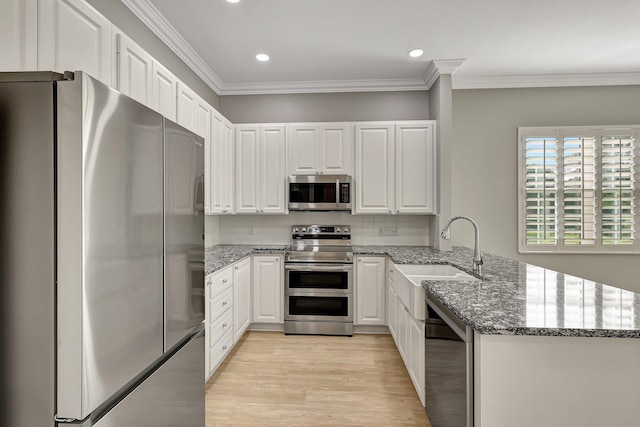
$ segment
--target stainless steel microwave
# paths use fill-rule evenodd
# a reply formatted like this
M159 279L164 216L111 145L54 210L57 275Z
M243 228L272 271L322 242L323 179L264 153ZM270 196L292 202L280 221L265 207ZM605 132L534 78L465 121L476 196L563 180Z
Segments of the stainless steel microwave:
M298 175L289 177L288 192L289 199L288 208L291 211L351 211L352 201L352 186L351 177L347 175Z

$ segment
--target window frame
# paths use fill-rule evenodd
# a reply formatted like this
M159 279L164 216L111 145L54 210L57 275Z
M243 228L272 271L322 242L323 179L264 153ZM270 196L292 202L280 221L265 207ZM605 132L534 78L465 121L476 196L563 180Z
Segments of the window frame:
M547 127L518 127L518 248L520 254L548 254L552 253L575 254L640 254L640 248L640 125L618 126L569 126ZM595 143L596 158L601 158L601 142L603 136L615 135L630 135L633 140L633 149L634 163L631 176L634 183L632 190L633 223L632 245L624 245L602 244L601 218L602 214L602 165L599 159L595 165L595 173L598 184L595 189L595 245L565 245L563 239L564 204L560 202L565 191L562 179L564 175L562 154L564 149L564 138L572 136L593 136L597 139ZM555 210L556 226L555 224L556 243L552 245L534 245L526 243L527 234L526 223L527 208L526 203L526 159L525 154L526 138L542 138L547 137L556 139L557 148Z

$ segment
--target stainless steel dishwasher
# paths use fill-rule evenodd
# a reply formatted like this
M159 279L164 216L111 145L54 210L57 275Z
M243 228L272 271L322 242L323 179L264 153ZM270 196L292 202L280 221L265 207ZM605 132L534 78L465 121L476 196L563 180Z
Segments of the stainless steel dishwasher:
M427 292L427 313L425 333L425 341L426 411L433 427L473 427L473 330L467 326L448 309L430 297Z

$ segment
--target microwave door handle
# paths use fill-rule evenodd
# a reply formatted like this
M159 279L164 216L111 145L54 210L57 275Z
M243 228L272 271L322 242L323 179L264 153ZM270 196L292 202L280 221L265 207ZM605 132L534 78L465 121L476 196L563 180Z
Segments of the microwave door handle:
M336 180L336 207L339 207L339 204L341 200L340 195L340 180L338 177Z

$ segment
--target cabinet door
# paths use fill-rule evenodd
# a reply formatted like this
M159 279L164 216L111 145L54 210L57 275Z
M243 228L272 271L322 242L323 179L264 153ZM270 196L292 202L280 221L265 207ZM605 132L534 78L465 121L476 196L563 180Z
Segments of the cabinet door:
M196 121L197 101L198 97L194 91L180 81L178 81L177 110L177 123L189 130L196 131Z
M435 186L436 182L435 163L435 150L433 126L432 122L414 122L412 123L397 123L395 143L396 149L396 186L395 190L396 200L396 213L406 213L410 214L421 213L435 213Z
M414 319L410 314L407 318L408 331L406 355L408 359L406 365L410 376L420 399L423 405L425 404L425 335L425 322Z
M397 346L398 344L398 299L396 294L393 288L389 285L387 296L387 321L389 330Z
M38 0L2 0L2 13L0 13L0 36L2 40L0 44L0 71L24 71L37 69L37 59L38 9Z
M260 201L260 129L258 125L240 125L236 127L236 213L255 213L259 211Z
M178 79L168 70L154 59L152 62L151 93L151 107L172 121L176 122L177 96L177 85Z
M204 208L206 214L210 213L210 194L209 187L210 179L209 175L210 171L210 167L207 163L210 155L210 148L212 141L211 134L212 128L211 124L212 112L212 107L198 96L196 108L196 133L204 138L205 158L204 196L205 204Z
M152 78L153 58L145 51L122 32L117 35L117 43L118 47L117 55L118 67L117 72L118 90L143 104L153 108L152 97Z
M251 320L251 290L250 259L248 258L239 262L234 267L234 333L236 342L241 338L249 325Z
M282 265L280 256L254 256L252 266L252 287L253 317L252 321L256 323L283 323L283 313L282 309L283 305L284 292L282 280Z
M205 278L205 381L209 378L211 374L210 357L210 348L212 343L210 341L211 332L210 328L211 320L210 304L209 304L211 297L211 291L212 275L210 275Z
M285 134L285 125L261 126L260 159L261 159L260 166L261 187L260 192L260 213L286 213L286 201L285 197L286 177Z
M352 151L353 146L352 141L352 125L349 123L337 123L333 124L325 124L320 126L319 149L318 147L320 166L320 172L323 174L343 174L350 175L352 168Z
M365 257L361 256L357 258L356 267L356 287L355 291L356 309L356 318L353 324L362 325L386 325L386 319L385 257Z
M387 123L367 123L365 124L356 124L355 185L356 192L355 213L366 214L393 213L394 173L394 143L393 124Z
M210 213L222 213L224 186L224 124L222 115L214 110L212 116L212 137L210 155L210 166L208 183L210 183Z
M397 309L398 317L397 338L398 336L397 343L398 349L406 366L407 364L407 355L408 339L409 327L408 322L410 315L407 308L401 302L400 298L397 298Z
M38 69L42 70L67 71L83 71L107 84L111 83L111 64L113 60L111 39L111 23L103 16L87 3L81 0L38 0Z
M223 166L222 171L223 175L222 184L223 182L222 193L222 213L235 213L235 134L233 124L224 117L223 124L223 150L222 154Z
M312 124L297 124L293 125L289 125L289 137L288 141L289 153L289 170L291 175L297 175L314 174L318 172L320 167L319 150L319 126Z

